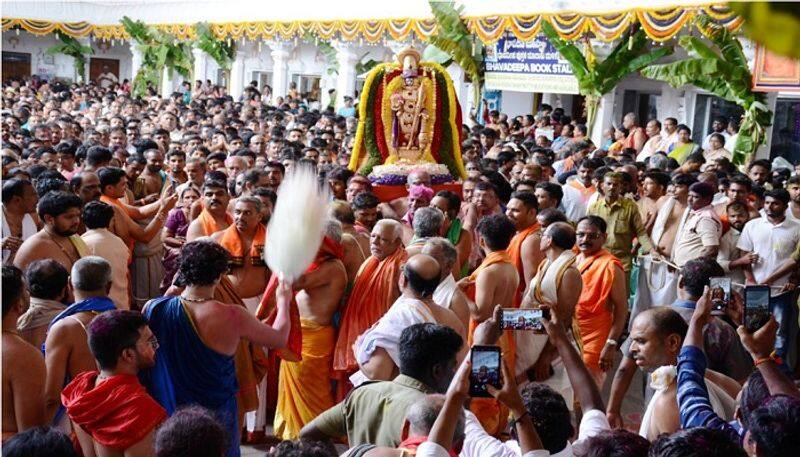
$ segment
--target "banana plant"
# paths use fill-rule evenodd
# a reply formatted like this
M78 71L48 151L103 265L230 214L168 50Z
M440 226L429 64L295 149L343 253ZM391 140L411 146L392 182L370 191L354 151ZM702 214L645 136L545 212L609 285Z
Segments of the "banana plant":
M437 30L436 34L428 38L429 45L423 52L423 59L431 60L446 66L453 62L459 65L472 82L473 94L473 106L478 106L480 101L483 88L485 67L484 60L484 49L481 43L475 41L461 15L464 9L463 5L456 8L454 1L429 0L429 4L437 23Z
M44 52L49 55L63 54L73 58L77 79L79 83L83 82L85 76L86 55L94 54L91 46L81 44L77 39L62 33L56 33L57 38L62 42L52 46Z
M641 29L621 40L607 57L601 62L597 61L591 51L590 44L586 44L586 57L579 46L562 39L550 23L542 20L542 31L564 59L570 63L574 75L578 82L579 91L585 98L586 114L587 120L586 125L591 133L601 97L614 89L621 80L630 74L637 72L663 57L672 54L673 48L666 46L650 51L646 51L647 39L645 32Z
M704 16L698 16L696 20L705 31L713 47L699 38L688 35L680 37L679 44L688 52L689 58L667 64L653 65L641 71L642 75L652 79L661 80L676 88L689 84L708 91L721 98L735 103L744 109L744 114L733 152L733 162L738 165L745 163L765 140L767 127L771 124L772 114L766 104L766 95L751 90L752 76L740 42L727 29L712 22Z
M142 64L133 82L133 95L138 96L144 96L149 84L160 86L164 68L171 72L176 72L186 79L191 77L193 57L191 51L193 41L179 41L169 34L149 26L138 20L135 21L124 15L121 22L127 33L137 44L137 48L142 54Z
M195 41L197 47L203 51L215 61L222 70L229 71L235 58L236 46L234 42L219 39L213 34L210 24L203 22L198 22L195 26L197 37Z

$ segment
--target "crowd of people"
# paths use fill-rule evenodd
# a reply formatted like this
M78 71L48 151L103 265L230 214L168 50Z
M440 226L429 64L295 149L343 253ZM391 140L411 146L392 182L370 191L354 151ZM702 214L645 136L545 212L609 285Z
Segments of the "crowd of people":
M798 341L796 281L800 259L800 174L759 159L737 168L730 161L738 120L717 119L703 144L692 143L690 129L671 118L640 123L632 112L597 145L590 140L586 126L545 104L533 115L509 117L496 111L472 113L462 132L462 150L467 176L456 185L435 185L422 169L409 173L406 197L380 200L377 185L347 168L358 122L350 99L346 110L318 109L293 92L269 106L253 82L238 101L199 82L167 97L134 98L118 83L71 85L32 80L7 82L2 93L3 455L166 456L237 456L242 442L261 443L275 436L268 455L347 456L413 455L434 456L786 456L800 453L800 392L795 385ZM281 280L265 263L267 228L286 173L302 166L313 170L332 195L323 240L311 265L296 282ZM499 346L502 363L499 384L488 383L486 396L470 398L471 346ZM745 327L744 290L749 285L768 285L770 316L761 328ZM541 331L501 329L503 308L545 309ZM623 415L622 402L639 372L648 373L645 410ZM711 278L729 278L732 289L725 307L710 298ZM610 395L600 394L611 372Z

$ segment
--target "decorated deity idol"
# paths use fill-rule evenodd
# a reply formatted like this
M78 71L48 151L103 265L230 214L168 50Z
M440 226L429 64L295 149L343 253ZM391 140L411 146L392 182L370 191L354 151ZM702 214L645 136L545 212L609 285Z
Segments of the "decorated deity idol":
M375 184L396 185L404 184L410 171L423 169L432 176L434 183L444 183L465 178L465 173L460 152L461 134L461 112L450 77L443 67L433 62L420 62L420 53L412 49L406 49L398 54L397 61L378 65L368 74L358 106L359 122L350 164L350 168L368 176Z

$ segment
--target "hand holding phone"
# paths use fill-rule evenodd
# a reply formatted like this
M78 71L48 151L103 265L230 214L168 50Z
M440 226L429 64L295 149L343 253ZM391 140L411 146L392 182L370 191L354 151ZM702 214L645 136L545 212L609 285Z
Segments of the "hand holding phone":
M745 287L745 296L744 325L748 332L752 333L756 331L766 324L771 315L770 302L770 286L762 285L751 285Z
M499 347L495 346L473 346L471 350L471 367L469 393L471 397L492 397L485 386L490 385L498 389L502 388L501 371L501 352Z
M716 315L720 315L724 314L724 310L730 306L731 294L731 278L725 277L712 277L710 280L710 297L712 304L712 314Z

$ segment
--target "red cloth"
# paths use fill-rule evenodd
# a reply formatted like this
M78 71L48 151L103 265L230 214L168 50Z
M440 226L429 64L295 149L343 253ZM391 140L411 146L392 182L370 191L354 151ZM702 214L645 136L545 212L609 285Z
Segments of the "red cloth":
M119 451L123 451L139 442L167 418L167 413L147 392L139 382L137 377L132 375L116 375L106 379L95 387L99 371L80 373L62 392L61 400L71 420L92 436L93 440L102 445Z
M301 360L302 346L302 333L299 312L296 301L292 299L290 310L291 327L286 348L277 350L278 356L284 360L296 362ZM277 290L279 278L277 274L272 274L256 313L256 317L260 319L266 319L266 323L272 324L277 316L274 297ZM306 270L306 274L315 271L326 261L334 258L342 260L344 256L344 251L342 245L329 237L325 236L314 260Z

